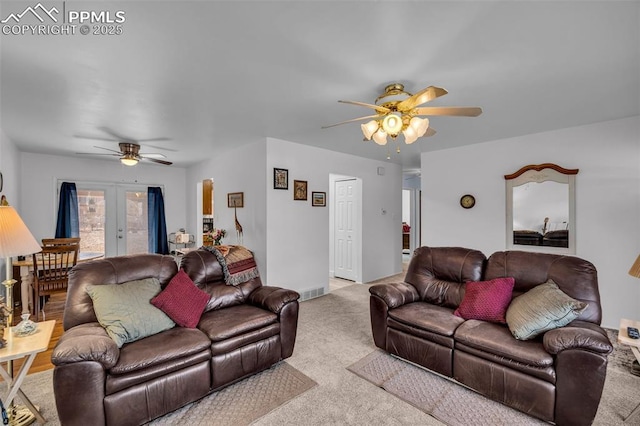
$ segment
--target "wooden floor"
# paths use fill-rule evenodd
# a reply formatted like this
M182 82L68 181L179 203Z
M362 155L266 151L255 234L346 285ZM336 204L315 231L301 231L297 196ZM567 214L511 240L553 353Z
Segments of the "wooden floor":
M54 347L63 333L62 323L64 307L66 299L66 292L51 295L44 307L45 317L46 320L56 320L56 322L48 350L38 354L29 370L29 374L53 369L54 366L51 362L51 355ZM14 376L18 372L24 360L18 360L14 362ZM14 325L21 321L21 311L14 312ZM35 318L30 318L35 321Z

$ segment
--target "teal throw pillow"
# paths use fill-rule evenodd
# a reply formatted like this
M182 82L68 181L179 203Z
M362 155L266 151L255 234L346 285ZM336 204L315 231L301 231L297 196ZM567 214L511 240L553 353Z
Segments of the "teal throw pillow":
M550 280L537 286L525 293L513 299L506 312L506 322L511 332L516 339L523 340L531 339L546 331L564 326L578 317L588 304L570 297L560 289L554 281Z
M175 323L163 312L150 303L151 299L161 292L161 287L157 278L147 278L119 284L97 285L89 285L86 290L93 302L94 311L99 322L118 346L144 338L174 327Z

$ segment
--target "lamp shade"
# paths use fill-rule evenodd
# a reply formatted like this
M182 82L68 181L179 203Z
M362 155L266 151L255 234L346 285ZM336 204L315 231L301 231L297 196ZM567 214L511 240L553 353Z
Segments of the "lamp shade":
M411 144L417 140L418 136L417 132L416 131L413 127L409 126L404 130L403 129L403 134L405 138L405 143L407 144Z
M417 137L423 137L427 130L429 125L429 121L428 118L422 119L418 117L413 117L410 122L410 127L414 129L417 133Z
M397 136L400 132L403 126L402 119L400 116L393 114L388 114L384 119L382 123L382 127L384 131L388 134L393 136L393 137Z
M14 208L10 206L0 206L0 258L24 255L29 255L41 251L41 246L35 239Z
M127 166L135 166L138 162L139 161L137 157L128 154L120 158L121 163Z
M632 276L638 278L640 278L640 255L639 255L632 266L631 267L628 273Z
M387 134L381 127L378 131L373 134L373 140L379 145L386 145L387 141Z
M361 125L361 128L364 136L367 140L371 140L372 137L374 133L378 130L379 126L378 122L376 120L373 120Z

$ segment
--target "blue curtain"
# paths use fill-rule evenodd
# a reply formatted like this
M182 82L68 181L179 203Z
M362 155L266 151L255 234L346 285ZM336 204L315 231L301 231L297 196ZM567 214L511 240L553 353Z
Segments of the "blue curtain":
M63 182L60 190L58 214L55 238L62 238L79 237L79 220L77 192L75 183Z
M148 187L148 239L149 253L169 254L166 226L164 203L162 192L160 187Z

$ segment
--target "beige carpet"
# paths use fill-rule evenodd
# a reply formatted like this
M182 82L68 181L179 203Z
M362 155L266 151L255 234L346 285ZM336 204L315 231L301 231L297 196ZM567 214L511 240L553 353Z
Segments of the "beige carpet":
M376 350L372 339L370 327L368 285L355 284L332 292L328 295L301 303L297 340L293 356L285 362L317 383L318 385L283 404L253 422L253 425L365 425L373 424L396 425L443 425L440 421L390 393L351 372L347 368ZM601 406L594 426L622 425L622 420L640 401L640 378L628 373L627 363L630 352L625 348L618 348L611 361ZM26 392L34 402L42 407L45 417L50 419L55 416L50 372L27 376ZM178 422L172 424L193 424L197 421L219 419L215 411L203 413L203 418L193 412L188 423ZM640 425L639 418L625 426ZM402 279L402 275L391 279ZM58 421L50 421L51 426Z

